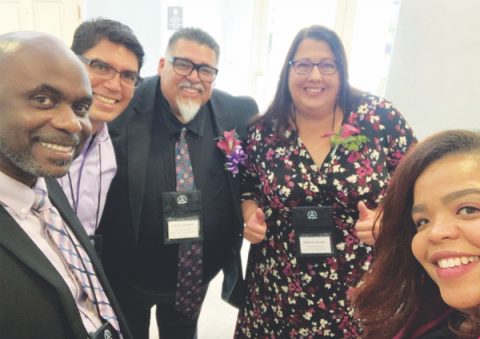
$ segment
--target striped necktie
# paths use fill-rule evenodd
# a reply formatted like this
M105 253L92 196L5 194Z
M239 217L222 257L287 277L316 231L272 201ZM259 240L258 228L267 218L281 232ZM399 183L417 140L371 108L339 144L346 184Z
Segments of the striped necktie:
M176 302L175 306L177 310L188 316L194 318L198 317L201 306L206 294L208 285L203 283L203 257L202 242L197 241L179 244L179 249L178 272L177 281ZM176 187L177 191L190 191L194 190L194 177L187 144L185 136L186 134L186 127L181 130L180 136L175 146Z
M122 338L117 318L99 281L89 257L83 248L74 237L71 231L68 231L57 209L53 206L48 198L46 191L37 187L35 190L35 199L32 208L35 214L41 218L45 223L46 227L46 233L56 247L62 258L69 269L80 283L84 292L97 308L100 317L109 322Z

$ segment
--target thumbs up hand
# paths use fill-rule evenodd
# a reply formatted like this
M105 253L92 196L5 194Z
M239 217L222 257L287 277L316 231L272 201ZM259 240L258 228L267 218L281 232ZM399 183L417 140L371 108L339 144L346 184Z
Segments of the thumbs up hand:
M258 243L265 239L266 232L267 230L267 226L265 220L265 215L262 209L257 207L255 211L245 223L244 232L244 238L254 244Z
M359 201L357 206L359 213L359 218L355 224L355 228L357 236L362 242L368 245L374 245L376 238L378 234L378 223L375 222L377 217L377 210L368 209L364 202Z

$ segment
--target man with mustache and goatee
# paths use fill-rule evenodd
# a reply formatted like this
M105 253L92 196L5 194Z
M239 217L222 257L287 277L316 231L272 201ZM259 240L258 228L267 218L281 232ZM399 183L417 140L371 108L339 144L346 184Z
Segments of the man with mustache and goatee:
M18 32L0 35L0 255L0 337L5 338L27 339L32 338L73 338L77 339L94 338L131 338L102 268L86 234L55 179L65 174L91 132L91 125L88 114L92 101L92 93L88 76L80 60L63 43L49 35L31 32Z
M235 97L212 88L218 72L219 46L209 34L197 28L184 28L174 33L168 43L166 54L159 62L158 75L147 79L139 86L127 110L109 126L118 162L117 176L113 180L98 233L103 236L104 243L102 259L107 273L136 339L148 338L150 310L154 304L157 308L157 319L161 339L192 338L196 335L197 321L208 283L222 268L224 275L222 297L234 305L242 300L243 284L239 253L243 234L243 223L240 207L238 163L243 155L239 145L232 138L235 130L238 139L242 137L249 119L257 113L258 108L253 99L246 97ZM222 137L232 142L218 143Z

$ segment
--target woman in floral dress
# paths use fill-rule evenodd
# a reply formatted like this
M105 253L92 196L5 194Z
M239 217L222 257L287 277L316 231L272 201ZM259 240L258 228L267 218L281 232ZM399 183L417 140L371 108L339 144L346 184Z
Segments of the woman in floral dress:
M250 248L246 275L247 293L245 305L240 309L235 336L241 338L333 337L338 338L359 337L360 331L347 297L347 292L370 267L372 249L357 237L354 227L359 215L357 207L361 200L369 209L375 209L380 201L392 172L409 147L416 141L412 131L400 113L387 100L349 87L345 53L341 42L334 32L322 26L313 26L301 30L294 39L286 58L273 102L265 114L252 124L246 142L247 161L243 179L243 200L242 207L246 224L245 237L255 243ZM292 209L301 206L331 206L333 211L330 219L333 226L333 254L299 257L298 235L292 221ZM262 227L267 227L265 236L262 240L258 236Z

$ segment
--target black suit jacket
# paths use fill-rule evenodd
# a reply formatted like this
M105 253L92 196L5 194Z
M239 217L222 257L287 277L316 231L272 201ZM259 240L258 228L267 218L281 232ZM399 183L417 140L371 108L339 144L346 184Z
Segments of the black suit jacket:
M147 164L149 160L153 120L155 112L155 102L160 79L157 75L147 79L136 91L134 98L127 109L122 115L109 125L110 134L114 145L118 166L117 174L111 185L102 219L97 232L103 235L103 250L102 259L108 276L115 291L117 282L119 286L128 279L128 271L132 264L132 254L139 238L139 231L142 226L141 219L147 217L142 215L142 210L145 188ZM234 205L234 224L225 226L231 228L232 236L236 239L230 253L226 254L229 258L223 268L224 274L222 298L237 306L243 296L243 283L240 258L240 251L243 235L243 221L240 204L239 176L229 176L229 185ZM235 97L218 90L214 90L211 99L205 104L210 105L216 128L216 136L222 136L224 131L235 129L242 138L245 134L248 121L258 113L258 108L254 100L248 97Z
M38 338L63 339L68 338L85 339L87 335L75 302L69 289L62 278L46 257L4 208L0 205L0 337L5 338L27 339ZM129 330L125 327L126 323L111 290L99 260L96 255L84 230L70 206L56 180L46 179L50 199L52 203L59 211L89 255L93 265L118 318L125 338L131 338Z

